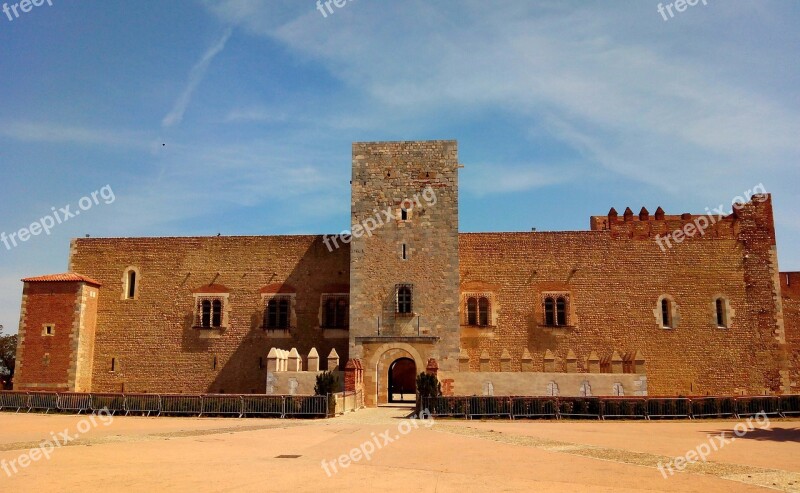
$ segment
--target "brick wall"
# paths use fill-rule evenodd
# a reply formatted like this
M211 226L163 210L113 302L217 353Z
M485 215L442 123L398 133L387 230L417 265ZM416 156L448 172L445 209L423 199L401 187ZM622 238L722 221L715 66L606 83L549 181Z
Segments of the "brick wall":
M93 391L172 392L264 392L266 387L266 356L269 348L290 349L295 346L304 356L315 346L323 360L333 347L346 362L348 350L347 333L325 336L320 328L320 299L323 292L347 290L349 275L349 248L342 248L330 253L318 236L78 239L73 242L70 269L98 280L103 284L98 302L92 385ZM208 338L205 331L194 328L194 289L211 284L224 286L229 292L228 327L215 338ZM295 288L295 327L288 332L266 332L261 328L264 308L263 288L279 284ZM124 273L130 266L138 268L138 298L131 300L123 299ZM111 358L115 360L115 370L111 371Z
M627 225L619 230L605 228L584 232L465 234L460 235L460 265L462 290L494 290L496 321L493 328L462 328L461 347L470 359L470 371L479 370L481 353L488 352L490 371L500 371L502 351L509 351L512 371L520 370L523 351L529 350L535 372L545 368L544 356L548 350L555 356L555 367L565 372L571 352L577 360L577 371L587 371L587 360L593 351L602 361L614 353L631 355L639 351L645 356L650 394L756 393L781 391L782 325L777 322L780 310L772 296L778 292L773 280L775 264L771 203L768 199L751 203L730 220L733 235L695 237L662 252L651 233L641 233L651 225ZM564 328L544 328L541 314L542 292L568 292L570 303L570 325ZM679 321L675 329L662 329L658 323L658 299L667 294L676 301ZM718 329L714 316L714 298L719 295L727 297L733 314L729 329Z
M788 354L790 369L791 389L791 393L800 393L800 272L781 273L781 290L783 298L783 303L786 337L786 341L788 348Z
M74 333L73 329L79 318L76 310L83 284L79 282L58 282L54 283L24 283L20 331L14 382L14 390L72 390L71 382L74 382ZM53 336L43 335L43 327L47 324L51 324L55 327Z

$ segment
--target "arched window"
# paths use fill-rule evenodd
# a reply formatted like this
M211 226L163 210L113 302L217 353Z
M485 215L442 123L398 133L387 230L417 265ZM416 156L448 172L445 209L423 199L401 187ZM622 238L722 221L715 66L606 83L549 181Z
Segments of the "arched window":
M661 322L663 328L672 328L672 308L670 300L666 298L661 300Z
M201 304L201 327L211 327L211 300L203 300Z
M413 305L412 302L412 290L410 286L406 285L400 285L397 289L397 313L402 314L411 314Z
M122 299L127 300L134 300L138 298L138 280L139 282L138 269L132 266L125 269L122 279L123 288Z
M128 272L127 295L128 299L134 299L136 291L136 272L132 270Z
M477 299L473 297L469 297L467 303L468 325L473 326L477 325L478 321L478 306Z
M217 299L212 302L212 318L211 327L221 327L222 323L222 301Z
M405 221L408 220L409 215L409 211L405 208L401 208L401 220Z
M558 297L556 301L556 315L557 313L556 321L556 325L563 326L567 325L566 318L566 301L564 297Z
M551 297L546 297L544 303L545 325L550 326L555 326L555 300Z
M479 320L479 325L484 327L489 325L489 312L490 306L488 298L484 297L481 297L478 302Z
M728 320L728 311L727 300L719 296L715 301L716 321L718 328L727 328L729 323Z

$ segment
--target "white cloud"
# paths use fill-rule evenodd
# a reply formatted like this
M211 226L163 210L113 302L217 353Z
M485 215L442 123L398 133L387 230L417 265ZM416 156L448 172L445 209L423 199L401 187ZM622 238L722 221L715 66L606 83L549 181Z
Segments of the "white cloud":
M227 42L232 35L233 29L229 28L217 42L208 49L197 63L193 67L190 71L187 84L183 91L176 101L172 109L164 118L161 125L168 128L181 122L190 103L194 92L204 77L211 63L216 56L223 51Z

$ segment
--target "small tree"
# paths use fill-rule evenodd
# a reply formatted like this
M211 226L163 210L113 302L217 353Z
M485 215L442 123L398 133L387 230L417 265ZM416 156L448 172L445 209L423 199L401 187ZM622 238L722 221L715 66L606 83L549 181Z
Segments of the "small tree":
M321 396L328 395L328 414L331 415L335 414L335 397L333 394L339 391L339 379L337 375L330 371L326 371L317 375L316 382L314 390L316 395Z
M3 326L0 324L0 390L5 389L10 389L13 381L17 345L18 335L3 335Z

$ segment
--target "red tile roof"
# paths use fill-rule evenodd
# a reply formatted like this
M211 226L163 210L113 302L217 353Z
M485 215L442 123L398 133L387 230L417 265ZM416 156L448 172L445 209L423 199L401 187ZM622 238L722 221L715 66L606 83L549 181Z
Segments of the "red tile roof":
M296 293L296 289L292 286L288 284L282 283L274 283L263 287L259 290L261 294L275 294L292 293Z
M76 273L62 273L60 274L55 274L36 277L24 278L21 282L83 282L97 286L101 286L101 283L89 277Z

